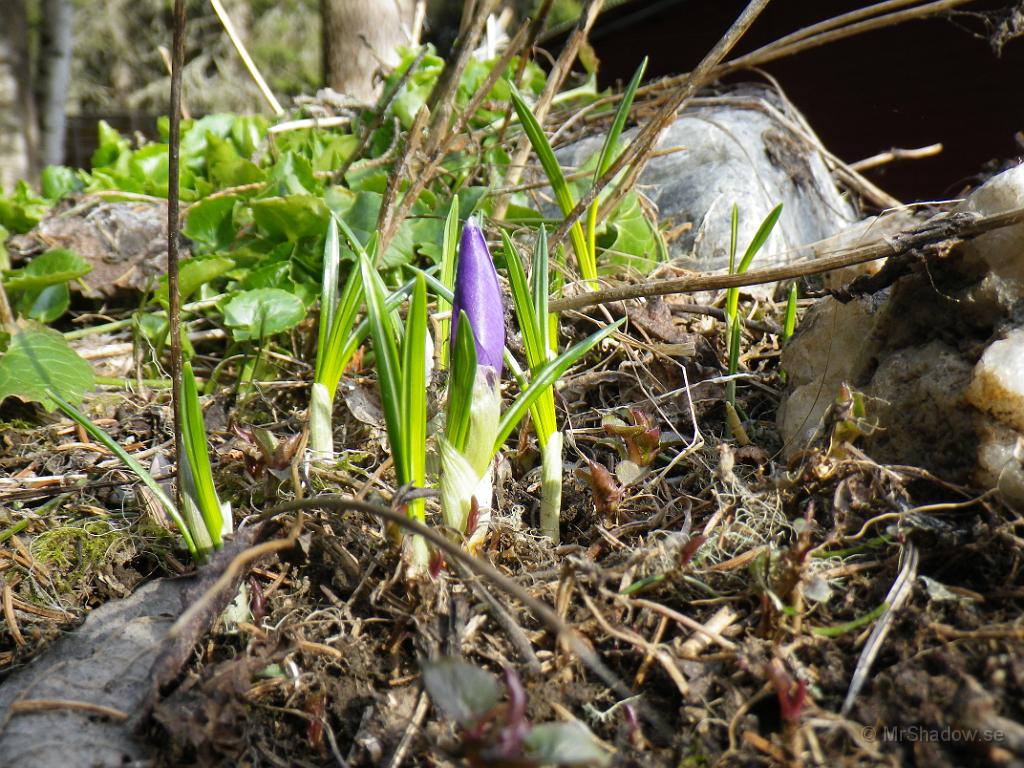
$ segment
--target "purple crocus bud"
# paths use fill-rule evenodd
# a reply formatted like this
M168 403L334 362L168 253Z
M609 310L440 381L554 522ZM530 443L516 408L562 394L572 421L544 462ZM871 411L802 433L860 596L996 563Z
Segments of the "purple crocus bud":
M482 231L474 219L470 219L464 227L461 238L452 309L451 343L454 349L460 310L465 310L474 334L478 365L492 367L500 377L503 368L504 332L504 314L501 295L496 270Z

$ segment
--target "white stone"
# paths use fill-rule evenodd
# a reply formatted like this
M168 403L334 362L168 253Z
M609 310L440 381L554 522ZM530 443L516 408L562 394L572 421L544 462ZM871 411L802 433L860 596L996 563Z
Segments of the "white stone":
M967 394L968 401L978 409L989 414L1004 424L1017 430L1024 431L1024 329L1014 329L1005 338L995 342L988 347L975 368Z
M1024 223L1014 226L988 232L968 242L965 247L968 253L985 261L996 275L1003 278L1024 282ZM993 177L971 194L961 207L961 210L989 215L1024 207L1024 163Z

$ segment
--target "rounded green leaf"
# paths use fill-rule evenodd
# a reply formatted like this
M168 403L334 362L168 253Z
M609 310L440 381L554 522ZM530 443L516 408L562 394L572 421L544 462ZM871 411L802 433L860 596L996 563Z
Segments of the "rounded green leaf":
M232 330L234 338L238 341L262 339L293 328L305 318L306 310L301 300L293 294L280 289L264 288L239 293L224 306L224 321Z
M24 401L40 402L46 410L52 411L57 405L49 394L54 392L67 401L79 404L83 394L94 387L93 369L88 362L79 357L60 333L36 323L29 322L17 330L11 338L7 350L0 359L0 401L12 395Z

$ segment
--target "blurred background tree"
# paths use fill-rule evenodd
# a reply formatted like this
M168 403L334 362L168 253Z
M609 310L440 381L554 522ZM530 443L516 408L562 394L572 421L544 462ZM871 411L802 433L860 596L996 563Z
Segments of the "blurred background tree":
M121 129L152 125L152 116L166 114L170 80L165 54L171 39L172 0L0 0L0 185L9 190L16 179L35 177L44 165L64 163L65 117L143 116ZM222 0L228 14L271 89L283 103L326 85L364 102L373 99L379 70L397 62L393 48L412 42L416 0ZM185 105L192 114L263 111L264 107L257 88L245 70L208 0L188 0L188 35L183 76ZM422 40L434 42L444 54L456 37L464 0L427 0ZM573 19L580 12L581 0L555 0L549 17L552 24ZM502 0L518 18L534 9L541 0Z

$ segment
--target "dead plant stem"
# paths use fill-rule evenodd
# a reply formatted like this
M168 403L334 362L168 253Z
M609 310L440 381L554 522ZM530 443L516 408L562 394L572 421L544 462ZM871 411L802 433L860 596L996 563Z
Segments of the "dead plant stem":
M690 74L669 100L641 129L631 144L581 198L549 240L549 247L555 248L566 236L573 225L607 186L624 170L628 169L611 199L619 199L632 188L636 179L645 166L663 132L674 120L678 111L694 94L697 90L713 78L717 67L771 0L751 0L741 14L713 48ZM613 208L616 203L609 203Z
M182 393L182 363L181 310L179 280L179 240L181 95L185 52L186 0L175 0L172 57L168 162L167 239L168 310L171 356L170 366L172 411L174 432L175 458L179 465L184 460L182 443L180 439L182 423L181 405ZM183 508L181 483L175 482L175 496L178 507Z
M992 230L1010 226L1024 222L1024 207L986 216L971 214L953 214L945 219L946 227L932 224L828 257L793 264L750 271L742 274L705 274L612 287L552 301L549 308L553 312L562 312L625 300L673 294L741 287L806 277L884 258L906 254L913 250L940 243L954 244Z

